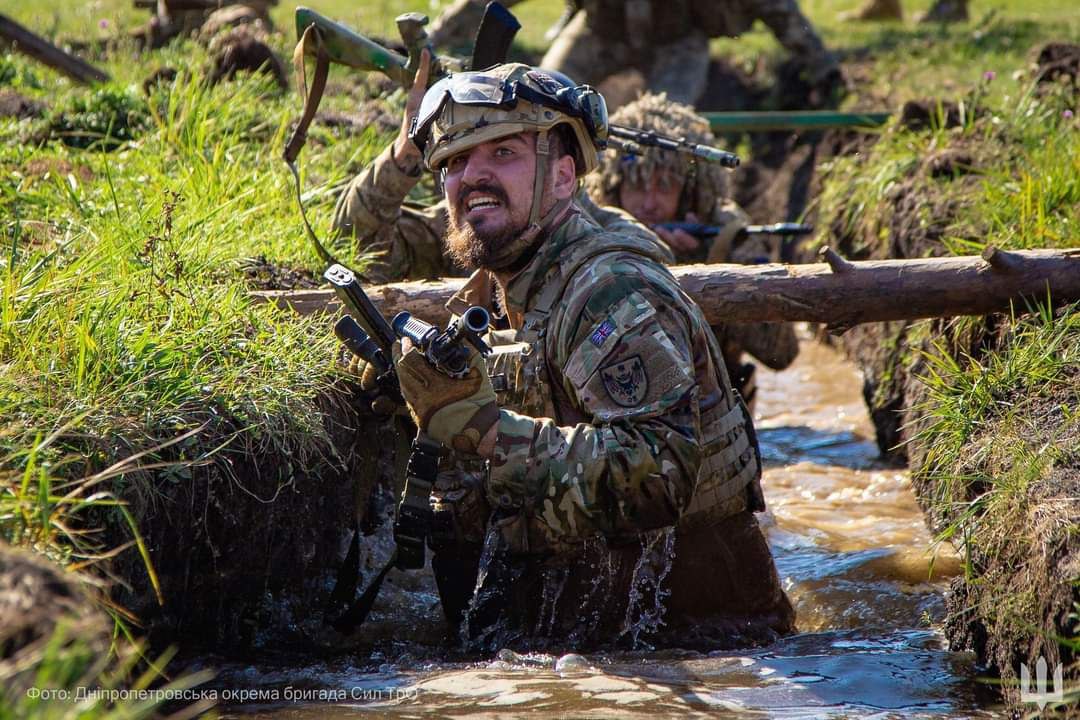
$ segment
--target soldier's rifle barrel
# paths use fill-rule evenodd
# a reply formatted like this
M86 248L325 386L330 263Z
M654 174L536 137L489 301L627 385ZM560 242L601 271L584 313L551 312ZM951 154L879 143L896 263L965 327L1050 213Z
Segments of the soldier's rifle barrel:
M691 155L704 160L718 163L725 167L733 168L738 166L740 162L739 157L732 153L709 146L691 142L683 138L673 138L649 131L618 125L609 125L609 135L623 141L628 141L642 147L654 147L665 150Z

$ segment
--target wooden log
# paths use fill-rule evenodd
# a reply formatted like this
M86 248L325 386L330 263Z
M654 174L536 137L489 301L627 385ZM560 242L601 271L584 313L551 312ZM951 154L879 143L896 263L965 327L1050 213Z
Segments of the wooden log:
M30 31L4 15L0 15L0 39L6 40L15 49L61 72L76 81L85 84L109 81L109 75L77 57L70 54Z
M690 265L671 268L685 291L698 303L710 324L782 321L808 321L822 323L838 333L859 323L963 315L979 315L1008 310L1013 302L1022 310L1026 301L1045 301L1048 295L1056 302L1080 301L1080 249L1015 251L986 250L985 258L976 256L849 262L836 255L831 264L781 265ZM443 305L463 284L461 278L367 286L367 293L388 318L405 309L430 322L444 324L449 316ZM303 314L324 311L337 312L339 306L331 290L262 291L253 295Z

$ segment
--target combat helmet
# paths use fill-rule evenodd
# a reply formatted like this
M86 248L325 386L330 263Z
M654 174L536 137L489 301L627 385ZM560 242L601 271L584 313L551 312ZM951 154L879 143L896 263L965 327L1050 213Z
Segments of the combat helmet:
M593 200L602 205L619 206L619 187L626 180L642 183L665 171L684 180L679 209L680 216L692 211L702 218L710 218L716 205L727 196L727 169L713 163L701 162L686 154L647 149L642 155L631 155L608 153L601 158L599 171L585 180L586 188ZM611 122L711 146L717 144L707 122L689 106L669 100L666 95L646 92L633 102L622 107L612 115Z
M423 153L425 167L437 173L451 156L490 141L522 132L537 132L537 156L547 156L549 148L548 133L557 126L566 123L572 129L577 147L573 149L577 177L585 176L599 166L599 151L603 148L607 135L607 111L602 96L588 86L577 86L564 75L518 63L506 63L483 71L454 73L433 84L425 94L409 135ZM537 162L529 224L539 225L540 200L547 170L547 162Z

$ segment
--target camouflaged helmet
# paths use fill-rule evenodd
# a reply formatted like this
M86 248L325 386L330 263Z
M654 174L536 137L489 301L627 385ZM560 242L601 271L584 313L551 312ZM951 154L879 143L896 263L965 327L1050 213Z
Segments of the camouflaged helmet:
M619 189L624 179L643 184L656 174L666 171L684 180L679 210L680 216L692 211L702 218L709 218L717 204L727 196L727 169L713 163L699 162L685 154L647 148L642 155L606 154L601 159L599 171L585 179L585 185L593 200L602 205L619 206ZM706 120L700 116L689 106L668 100L666 95L646 92L633 102L622 107L613 114L610 122L674 137L682 137L699 144L715 145L716 141Z
M426 166L436 172L449 157L489 141L521 132L536 131L546 139L546 133L559 124L568 124L572 129L578 145L575 156L579 178L599 166L596 133L606 131L606 111L594 123L587 108L582 108L580 89L599 97L586 86L577 89L564 76L517 63L507 63L484 71L453 74L432 85L425 95L410 135L423 152ZM604 129L594 127L602 122Z

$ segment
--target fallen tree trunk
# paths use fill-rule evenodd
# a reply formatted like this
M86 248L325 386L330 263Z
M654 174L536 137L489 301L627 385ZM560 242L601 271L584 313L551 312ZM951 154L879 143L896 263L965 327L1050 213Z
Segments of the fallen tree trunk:
M859 323L965 315L980 315L1009 309L1011 304L1046 300L1048 296L1056 302L1080 301L1080 249L1005 252L989 247L981 257L953 257L855 262L848 262L826 247L820 252L826 263L799 265L691 265L672 268L684 290L694 298L711 324L780 321L811 321L825 324L833 332L841 332ZM444 325L449 316L443 305L464 283L460 278L369 286L365 290L387 318L404 309L428 321ZM331 290L261 291L254 295L303 314L322 311L336 312L339 306Z
M0 38L6 41L16 50L25 54L83 84L92 84L96 82L105 82L110 79L107 74L79 58L66 52L7 17L0 14Z

